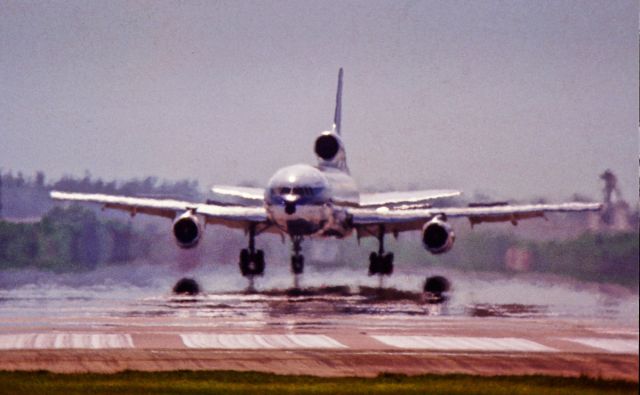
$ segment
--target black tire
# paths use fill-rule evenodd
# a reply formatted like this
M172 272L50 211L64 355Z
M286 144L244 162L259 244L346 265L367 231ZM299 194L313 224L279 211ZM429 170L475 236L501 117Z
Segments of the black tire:
M250 254L248 250L249 249L242 249L240 252L239 261L239 265L241 273L244 277L245 277L251 274L250 271L249 265L250 259Z
M392 253L388 253L383 256L382 261L381 273L388 276L392 274L394 268L393 264L394 258L394 254Z
M291 259L291 268L293 273L297 275L298 274L302 274L304 270L304 258L301 254L297 256L292 256Z
M263 275L265 267L264 251L262 250L257 250L255 255L254 258L255 266L255 270L254 275Z
M371 276L380 273L380 259L378 254L374 252L373 251L370 255L369 259L370 263L369 268L369 276Z
M245 265L249 263L250 259L250 254L248 249L242 249L240 252L240 258L239 256L240 262L240 263L245 264Z

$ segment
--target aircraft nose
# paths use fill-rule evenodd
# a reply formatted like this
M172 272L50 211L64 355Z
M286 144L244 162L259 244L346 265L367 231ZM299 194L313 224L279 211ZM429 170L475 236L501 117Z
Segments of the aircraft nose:
M285 195L284 194L283 198L285 206L285 213L289 215L295 214L296 210L296 205L298 202L299 198L300 197L294 194L290 193Z

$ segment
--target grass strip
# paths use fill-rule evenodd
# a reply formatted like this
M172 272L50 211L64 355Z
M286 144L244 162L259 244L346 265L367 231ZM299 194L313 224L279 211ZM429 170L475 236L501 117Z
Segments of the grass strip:
M253 372L215 371L191 371L149 372L129 371L113 374L61 374L39 371L35 372L0 372L0 394L41 394L62 395L85 394L97 395L104 394L304 394L425 394L559 394L638 394L638 383L618 380L607 380L584 377L574 378L547 376L498 376L488 377L456 374L411 376L392 374L384 374L374 378L327 378L312 376L281 375Z

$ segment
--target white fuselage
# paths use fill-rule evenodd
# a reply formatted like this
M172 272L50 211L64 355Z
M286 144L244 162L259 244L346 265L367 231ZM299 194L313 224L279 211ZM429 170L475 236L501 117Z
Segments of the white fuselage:
M355 183L349 174L339 170L330 168L318 168L308 165L301 164L286 167L278 170L269 181L264 198L266 208L270 221L281 230L292 236L341 237L348 236L353 229L345 207L357 205L359 201L359 194Z

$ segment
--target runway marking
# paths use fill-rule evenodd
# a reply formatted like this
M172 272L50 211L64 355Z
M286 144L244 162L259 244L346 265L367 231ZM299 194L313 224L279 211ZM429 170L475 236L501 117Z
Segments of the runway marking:
M381 342L387 345L399 348L410 349L447 350L484 351L511 351L534 352L553 352L557 350L529 340L517 338L462 337L428 336L379 336L371 336Z
M562 338L565 340L578 343L592 347L602 349L612 353L627 354L638 354L639 350L639 344L638 340L624 339L598 338Z
M224 349L288 349L311 348L333 349L340 348L348 348L345 345L325 335L296 334L282 335L235 334L214 334L194 333L192 334L180 334L181 339L186 347L191 348Z
M601 328L594 328L591 330L600 334L611 335L629 335L638 337L639 335L639 331L634 329L621 329Z
M30 334L0 335L0 349L67 349L71 348L80 349L130 348L134 347L132 337L127 334L86 334L59 333L55 334Z

